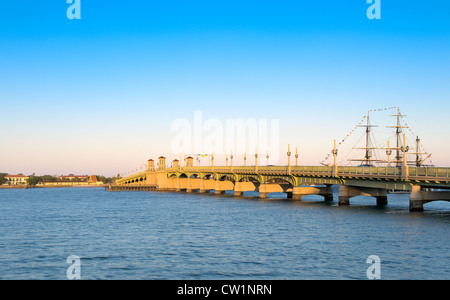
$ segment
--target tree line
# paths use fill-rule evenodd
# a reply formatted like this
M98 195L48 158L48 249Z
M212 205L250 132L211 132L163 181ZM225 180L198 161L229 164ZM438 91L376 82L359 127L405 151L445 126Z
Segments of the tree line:
M52 175L48 175L36 176L34 173L28 177L28 185L34 186L41 182L59 182L64 180L61 180L57 177ZM97 178L97 180L102 182L106 184L113 183L116 179L120 178L120 177L119 173L117 176L112 177L108 177L101 175L95 175ZM7 173L0 173L0 186L8 181L5 177L9 174ZM74 182L81 181L76 179L75 179Z
M7 173L0 173L0 185L1 185L7 182L7 179L4 177L8 175Z

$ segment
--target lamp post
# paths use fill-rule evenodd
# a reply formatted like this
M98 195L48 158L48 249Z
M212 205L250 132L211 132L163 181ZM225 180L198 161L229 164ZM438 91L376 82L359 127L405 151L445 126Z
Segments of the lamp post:
M336 147L336 140L334 140L334 147L332 151L333 155L334 162L333 165L333 176L336 177L337 177L338 170L337 169L337 155L338 151Z
M403 134L403 145L401 148L401 149L403 153L403 164L401 170L401 179L406 180L408 179L409 173L409 168L407 164L407 153L409 150L409 146L406 145L406 134Z
M407 164L407 153L409 150L409 146L406 145L406 134L403 134L403 147L402 145L401 150L403 153L403 165L406 166Z
M255 172L258 172L258 158L257 147L255 150Z
M392 154L392 150L390 148L390 144L388 140L388 147L386 153L388 157L387 166L390 167L390 155Z
M231 150L230 161L230 170L232 173L233 169L233 155Z
M290 159L291 153L290 148L290 144L288 144L288 150L287 154L288 158L288 168L287 170L289 175L291 172L291 166Z

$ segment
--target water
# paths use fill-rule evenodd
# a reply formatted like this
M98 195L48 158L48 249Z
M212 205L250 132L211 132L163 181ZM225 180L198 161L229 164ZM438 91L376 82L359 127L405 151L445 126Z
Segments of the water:
M148 192L133 192L111 193L98 188L62 188L54 189L0 190L0 279L67 279L67 257L74 254L81 258L81 279L367 279L368 255L378 255L381 260L381 279L450 279L449 249L450 225L450 202L436 202L425 205L425 212L408 212L408 194L390 194L388 207L376 207L374 198L364 197L352 198L349 207L338 206L336 200L332 203L323 203L320 196L308 196L303 203L274 198L262 201L251 197L216 196L212 195ZM270 194L276 198L284 195Z

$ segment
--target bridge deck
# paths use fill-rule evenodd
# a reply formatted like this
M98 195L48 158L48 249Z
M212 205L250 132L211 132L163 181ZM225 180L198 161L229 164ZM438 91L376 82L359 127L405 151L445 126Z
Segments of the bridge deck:
M123 178L105 189L112 191L197 191L202 192L214 190L217 195L228 190L234 190L234 194L239 195L246 191L258 191L261 199L268 193L279 191L287 192L289 198L298 199L309 193L319 193L327 199L333 198L328 189L332 185L340 185L339 196L339 205L347 205L351 196L366 195L377 197L377 205L385 205L387 201L387 190L397 190L410 191L410 210L423 210L423 204L432 201L441 200L450 201L450 192L435 191L427 191L421 188L450 189L450 168L430 167L371 167L295 166L242 166L232 167L198 166L194 167L181 167L152 169ZM325 185L325 187L311 188L304 185Z
M352 180L352 184L360 185L363 186L367 184L363 180L377 181L386 183L384 188L399 188L407 186L406 189L410 190L412 185L417 184L425 186L445 188L450 188L450 168L442 167L409 167L407 175L402 174L402 168L398 167L367 167L337 166L337 174L333 174L333 166L293 166L291 167L283 166L241 166L227 167L221 166L198 166L194 167L187 167L167 168L162 170L154 169L139 173L121 179L116 183L120 184L129 183L135 179L141 179L145 178L147 174L162 172L179 176L184 173L188 178L194 174L202 176L209 174L215 174L219 176L234 175L253 177L262 177L273 178L277 177L284 178L288 177L292 178L303 179L297 181L304 183L313 183L310 178L322 178L323 181L328 178L327 184L345 184L346 181ZM403 185L393 186L392 182L402 182ZM374 187L373 182L366 185ZM383 187L379 183L376 187ZM356 184L355 179L360 181Z

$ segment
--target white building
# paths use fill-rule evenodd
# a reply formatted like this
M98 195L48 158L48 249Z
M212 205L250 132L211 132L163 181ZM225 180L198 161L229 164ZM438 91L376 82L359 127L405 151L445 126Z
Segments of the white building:
M6 185L16 185L27 184L27 181L29 177L22 174L18 174L20 175L8 175L4 177L7 181L5 184Z

